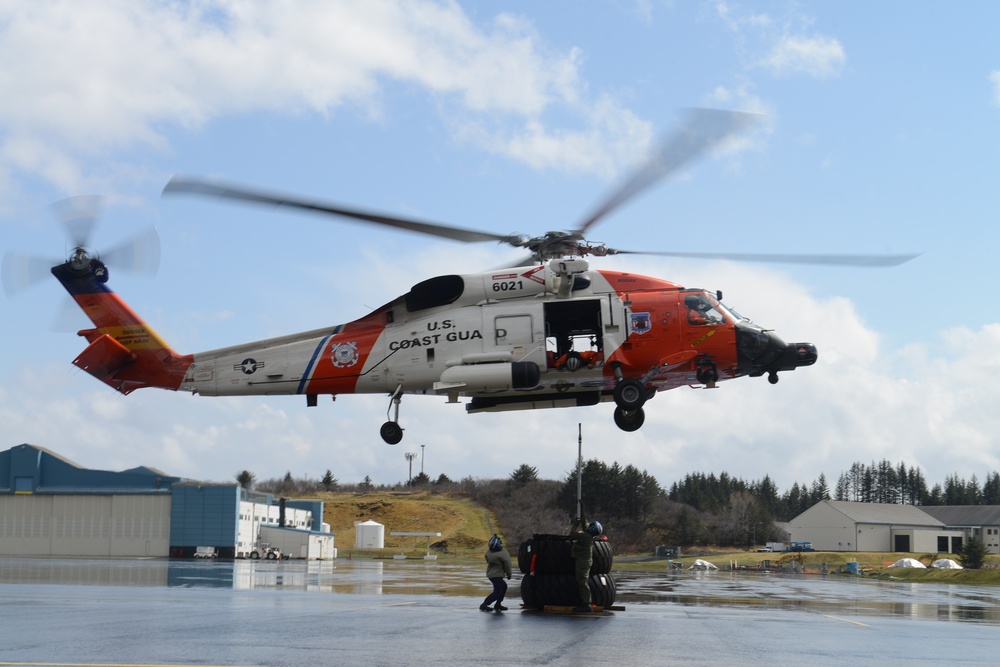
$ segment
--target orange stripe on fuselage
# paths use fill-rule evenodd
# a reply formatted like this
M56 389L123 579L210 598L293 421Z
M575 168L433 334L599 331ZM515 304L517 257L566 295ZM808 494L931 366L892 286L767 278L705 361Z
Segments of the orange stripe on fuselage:
M333 336L326 342L314 367L303 394L331 394L354 393L373 348L384 331L386 316L386 310L380 310L345 325L341 331ZM347 346L339 356L335 351L340 346Z

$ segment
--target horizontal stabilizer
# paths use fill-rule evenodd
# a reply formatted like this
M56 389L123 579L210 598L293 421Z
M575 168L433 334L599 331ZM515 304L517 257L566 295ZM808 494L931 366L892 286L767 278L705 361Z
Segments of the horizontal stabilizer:
M124 366L135 359L135 354L110 335L102 334L95 339L72 363L83 370L120 391L119 382L112 377Z

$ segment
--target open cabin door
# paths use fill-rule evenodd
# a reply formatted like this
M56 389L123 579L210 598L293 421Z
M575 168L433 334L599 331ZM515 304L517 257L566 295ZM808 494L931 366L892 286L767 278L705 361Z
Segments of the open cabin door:
M582 299L550 302L544 305L547 364L549 369L561 368L570 355L583 355L586 365L593 365L603 360L604 336L604 329L602 325L602 299Z

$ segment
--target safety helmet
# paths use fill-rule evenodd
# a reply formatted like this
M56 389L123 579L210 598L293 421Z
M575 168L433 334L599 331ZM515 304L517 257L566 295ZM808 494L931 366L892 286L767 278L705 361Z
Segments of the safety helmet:
M488 545L490 551L497 552L503 549L503 544L501 539L496 534L489 540Z
M586 528L586 532L595 537L603 533L603 528L601 523L595 520L590 522Z

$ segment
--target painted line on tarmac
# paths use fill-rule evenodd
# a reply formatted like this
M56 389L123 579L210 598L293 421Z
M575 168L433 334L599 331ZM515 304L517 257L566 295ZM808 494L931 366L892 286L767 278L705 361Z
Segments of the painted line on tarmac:
M868 624L857 621L851 620L829 615L823 614L824 617L834 620L855 625L863 627L872 627Z

